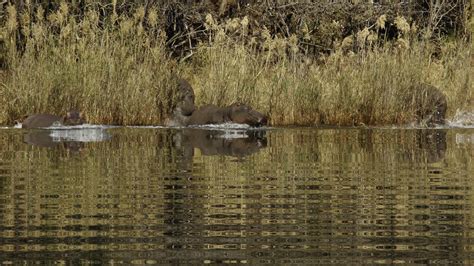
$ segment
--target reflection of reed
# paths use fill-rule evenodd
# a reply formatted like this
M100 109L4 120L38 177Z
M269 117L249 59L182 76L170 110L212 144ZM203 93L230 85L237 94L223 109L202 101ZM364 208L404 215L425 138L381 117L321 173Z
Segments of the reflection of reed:
M0 251L0 258L28 256L28 246L54 256L63 256L67 252L74 257L87 256L86 250L104 249L102 259L119 258L145 258L160 261L165 258L172 263L235 260L253 263L269 260L275 263L294 262L341 262L369 263L381 259L414 262L419 258L443 259L447 262L465 257L460 236L469 232L468 210L469 182L474 168L471 160L466 158L466 150L455 148L454 135L440 131L406 130L277 130L266 132L267 146L239 161L230 156L209 156L202 152L190 157L184 146L176 144L177 130L112 129L113 138L107 142L85 143L80 156L58 156L60 149L47 149L23 143L23 136L14 131L0 131L0 200Z

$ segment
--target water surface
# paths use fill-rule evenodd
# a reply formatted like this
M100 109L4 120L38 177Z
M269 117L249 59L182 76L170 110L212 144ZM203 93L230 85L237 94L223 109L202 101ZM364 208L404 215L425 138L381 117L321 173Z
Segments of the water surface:
M224 131L216 129L116 128L62 129L41 130L0 129L0 261L13 263L36 262L154 264L206 263L289 264L446 264L451 263L472 264L473 204L472 198L474 138L474 129L348 129L280 128L257 130L243 128Z

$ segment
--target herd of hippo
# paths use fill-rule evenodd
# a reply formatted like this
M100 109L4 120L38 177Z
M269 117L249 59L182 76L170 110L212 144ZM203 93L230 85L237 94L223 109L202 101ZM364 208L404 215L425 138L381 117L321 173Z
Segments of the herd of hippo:
M177 100L171 115L165 122L166 126L180 127L185 126L213 124L231 123L246 124L254 127L258 127L266 125L268 121L266 116L247 105L239 103L235 103L226 107L220 107L213 105L206 105L200 108L196 108L194 91L189 83L184 79L179 78L177 84ZM422 121L430 126L444 123L447 107L447 103L445 95L435 87L427 84L423 84L414 92L412 99L407 100L417 101L418 108L416 115L418 122ZM85 123L82 114L76 111L70 111L64 117L48 114L35 114L26 118L22 123L22 128L38 128L63 125L67 126L80 125Z
M185 79L179 79L176 93L177 95L177 102L170 117L165 122L165 126L185 126L228 123L247 124L251 126L258 127L263 126L267 124L267 120L266 116L259 112L244 104L236 103L226 107L218 107L214 105L207 105L200 108L196 108L194 100L195 100L194 92L190 84ZM76 111L70 111L64 117L48 114L34 114L29 116L21 123L23 128L38 128L56 126L62 125L67 126L81 125L85 122L82 114Z
M165 122L165 126L184 126L197 125L216 124L229 123L246 124L255 127L263 126L267 124L267 120L266 116L247 105L239 103L235 103L226 107L218 107L214 105L206 105L198 109L196 107L194 101L195 98L194 91L189 83L183 79L179 79L177 89L177 103L171 116Z

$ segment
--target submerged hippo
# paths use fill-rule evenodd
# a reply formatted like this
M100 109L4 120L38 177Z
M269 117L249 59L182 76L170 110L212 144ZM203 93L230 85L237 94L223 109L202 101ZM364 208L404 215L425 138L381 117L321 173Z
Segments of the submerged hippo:
M74 111L70 111L63 117L58 116L49 114L36 114L28 116L22 123L22 128L34 128L49 127L55 125L66 125L64 126L80 125L84 123L84 120L80 112Z
M412 99L416 104L418 108L416 110L416 116L417 122L426 123L426 125L431 126L438 124L444 124L447 108L447 103L446 96L437 88L431 85L425 84L420 84L418 88L415 88L415 92Z
M229 122L241 124L247 124L251 126L257 127L262 126L267 124L267 120L266 116L244 104L236 103L226 107L218 107L214 105L208 105L201 108L193 112L186 124L189 125L219 124Z
M192 87L186 79L179 78L178 80L176 94L176 104L173 109L173 113L172 113L170 118L166 120L165 124L168 126L181 126L185 125L187 121L192 114L196 110L194 102L195 100L195 95Z

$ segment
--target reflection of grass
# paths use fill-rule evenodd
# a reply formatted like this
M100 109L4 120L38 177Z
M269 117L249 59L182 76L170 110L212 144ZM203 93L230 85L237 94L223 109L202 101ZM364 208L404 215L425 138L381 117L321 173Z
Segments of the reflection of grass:
M172 72L177 71L190 78L195 88L199 104L211 103L225 105L237 101L243 101L270 115L271 122L275 125L302 124L337 124L341 125L405 123L412 120L417 103L409 100L420 82L432 84L440 88L448 96L449 114L470 104L474 98L469 76L471 71L468 46L462 43L445 44L440 47L416 41L411 35L409 25L400 18L402 36L394 43L379 47L376 43L376 33L366 29L337 44L330 55L322 56L319 63L312 62L298 52L296 37L285 39L270 36L267 31L262 32L263 46L255 46L245 35L248 20L231 20L235 25L210 25L208 31L213 44L200 46L189 64L178 64L168 57L163 42L165 38L157 25L156 14L151 11L148 18L144 19L144 10L139 8L131 17L112 16L106 19L105 25L99 25L98 13L91 11L80 21L69 15L67 5L63 2L59 10L45 18L41 8L33 16L16 14L13 7L8 7L9 18L5 24L10 72L2 81L0 95L0 124L10 123L26 114L37 112L63 113L70 108L82 109L91 123L138 124L160 124L171 105L170 93ZM24 52L18 54L14 43L18 27L26 37ZM242 34L242 41L235 41L237 34ZM436 49L439 55L431 56ZM16 16L20 17L18 26Z
M424 164L430 149L421 149L415 130L292 130L267 132L269 146L240 161L230 157L198 155L194 158L184 158L179 148L173 148L173 131L116 129L110 132L114 137L108 142L86 144L80 154L73 155L63 148L49 149L35 147L22 143L23 136L16 130L3 130L0 135L0 158L2 162L0 219L5 228L24 228L22 237L38 238L47 236L57 238L60 244L67 237L79 236L85 238L101 237L106 238L120 237L137 238L137 248L146 249L151 245L161 243L159 237L181 225L168 222L175 218L185 220L187 225L212 224L241 225L246 224L264 226L273 223L304 225L310 219L315 227L329 220L339 223L352 219L362 219L369 224L381 220L381 208L392 208L390 215L401 216L397 226L408 226L422 210L414 206L424 205L449 204L445 195L455 195L454 203L464 207L466 195L474 165L468 150L454 145L455 131L448 132L447 142L448 148L442 161ZM84 250L102 249L123 250L131 246L92 244L83 246ZM205 227L208 236L224 233L220 228ZM56 249L55 243L36 245L40 250L45 248ZM68 251L78 247L73 244L64 244L61 248ZM452 212L466 213L466 208L452 208ZM143 242L145 238L155 238L153 243ZM10 231L4 230L3 238L7 236ZM292 228L297 234L302 229ZM318 235L314 241L322 241Z

